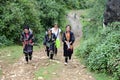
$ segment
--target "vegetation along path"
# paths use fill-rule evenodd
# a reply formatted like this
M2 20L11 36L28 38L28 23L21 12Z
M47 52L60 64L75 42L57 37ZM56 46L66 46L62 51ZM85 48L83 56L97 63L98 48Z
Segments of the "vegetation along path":
M84 65L80 64L76 57L74 55L72 60L66 67L64 64L64 60L62 47L61 47L58 52L58 55L56 56L54 61L49 61L49 60L44 53L45 53L44 49L42 48L39 50L34 52L33 56L33 60L28 64L25 63L24 58L25 57L20 58L17 62L12 65L9 65L6 67L5 68L3 64L2 67L3 74L0 80L95 80L89 72L88 73ZM69 22L72 27L73 32L75 33L76 39L74 46L74 48L78 48L77 47L80 41L80 38L82 35L81 25L79 19L79 12L75 12L75 11L67 15L67 18Z

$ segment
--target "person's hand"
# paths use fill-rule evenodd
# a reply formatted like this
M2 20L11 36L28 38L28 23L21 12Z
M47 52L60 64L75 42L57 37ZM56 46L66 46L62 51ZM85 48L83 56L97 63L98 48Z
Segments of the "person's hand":
M66 44L70 44L70 42L69 41L65 41Z
M65 41L66 44L69 42Z
M34 44L35 43L31 43L32 47Z
M69 43L72 44L72 42Z
M23 43L23 50L25 47L25 45L23 41L22 45Z
M55 41L55 39L52 39L52 41Z

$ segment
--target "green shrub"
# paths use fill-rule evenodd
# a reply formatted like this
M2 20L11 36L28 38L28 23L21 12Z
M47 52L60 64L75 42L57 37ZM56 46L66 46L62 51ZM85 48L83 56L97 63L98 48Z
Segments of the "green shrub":
M120 60L120 56L119 52L120 48L119 42L120 43L119 37L120 37L119 31L115 31L110 33L109 33L107 37L106 37L104 42L103 42L92 51L90 56L89 57L87 63L88 61L88 65L90 69L96 71L96 70L101 71L107 72L111 74L111 73L114 74L117 72L118 72L119 74L118 69L119 71L118 66L120 66L119 62Z
M0 36L0 47L7 45L8 46L12 44L13 44L12 40L8 40L5 36Z
M87 59L89 57L90 51L91 53L93 49L96 44L95 40L92 38L91 38L87 40L82 43L81 44L81 48L78 49L78 52L80 52L78 55L83 58Z
M110 24L104 28L102 27L103 19L103 13L105 8L105 4L106 0L97 0L93 3L97 3L92 5L94 6L88 10L86 10L86 14L82 15L83 31L83 41L80 45L80 46L77 51L77 56L78 56L84 60L87 67L92 71L98 72L102 72L110 75L114 77L116 79L114 80L119 80L120 78L120 46L120 23L118 22L117 22Z

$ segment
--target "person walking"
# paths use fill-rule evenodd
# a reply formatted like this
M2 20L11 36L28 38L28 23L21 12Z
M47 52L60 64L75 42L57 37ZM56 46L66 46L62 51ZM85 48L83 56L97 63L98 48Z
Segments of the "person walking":
M28 26L25 26L23 29L23 31L21 35L21 40L23 47L23 52L25 55L25 59L28 64L29 60L32 60L33 47L34 43L34 37L32 32L30 31Z
M51 29L52 31L52 33L54 33L56 37L55 48L54 46L55 50L53 51L55 51L55 55L57 55L58 49L60 46L60 38L61 34L60 36L61 30L60 28L59 28L57 23L55 23L53 28Z
M47 33L44 38L44 42L43 43L46 48L47 56L51 59L53 59L54 53L54 49L56 37L55 34L53 34L51 29L48 29Z
M71 30L71 26L69 25L67 25L66 28L66 30L63 34L62 38L63 44L63 48L65 60L65 65L67 65L68 61L69 59L70 61L73 53L73 44L75 40L74 34Z

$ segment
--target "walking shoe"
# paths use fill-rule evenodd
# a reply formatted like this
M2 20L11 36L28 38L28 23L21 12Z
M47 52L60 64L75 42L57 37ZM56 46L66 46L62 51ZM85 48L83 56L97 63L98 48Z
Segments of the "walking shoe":
M66 62L64 63L65 67L68 63Z

